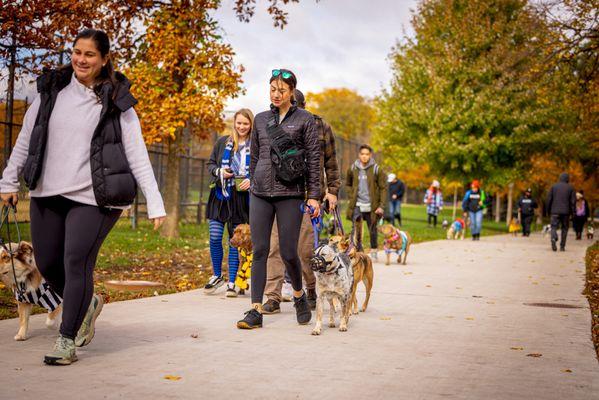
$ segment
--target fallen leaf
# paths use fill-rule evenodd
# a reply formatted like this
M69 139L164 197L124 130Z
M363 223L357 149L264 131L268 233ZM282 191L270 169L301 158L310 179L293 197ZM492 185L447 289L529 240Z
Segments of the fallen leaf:
M563 317L568 317L568 314L562 314Z
M532 282L533 285L538 285L538 282Z
M522 347L510 347L511 350L516 350L520 351L525 349Z
M542 354L540 353L530 353L526 355L529 357L536 357L534 358L542 357Z
M488 301L485 303L490 304L494 304L496 303L492 301Z
M391 320L391 317L386 316L382 316L381 315L380 320Z
M463 288L459 287L456 287L457 290L461 290Z
M560 284L554 283L553 286L560 286Z
M193 338L197 338L200 336L196 333L192 333L190 336Z
M467 317L464 319L469 320L473 320L476 318L472 317Z
M477 295L472 295L473 298L483 298L483 296Z
M433 286L429 285L426 285L426 287L430 287L429 288Z
M410 275L414 273L411 272L404 272L404 275Z
M177 381L182 379L182 377L180 376L170 375L166 375L165 374L164 379L173 381Z
M446 318L450 318L451 319L455 317L453 316L446 316Z
M572 370L568 369L564 369L564 370L561 371L567 373L572 373Z

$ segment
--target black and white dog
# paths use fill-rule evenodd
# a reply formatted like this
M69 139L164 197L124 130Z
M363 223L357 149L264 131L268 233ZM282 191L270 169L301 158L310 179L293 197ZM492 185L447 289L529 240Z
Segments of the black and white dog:
M311 269L315 272L316 282L317 301L316 310L316 324L312 332L313 335L320 335L321 331L325 298L330 303L330 314L329 327L335 327L335 303L337 302L340 306L341 314L339 330L346 331L350 312L350 304L351 290L353 282L353 272L349 257L344 253L340 253L328 244L323 244L315 249L314 255L310 261Z

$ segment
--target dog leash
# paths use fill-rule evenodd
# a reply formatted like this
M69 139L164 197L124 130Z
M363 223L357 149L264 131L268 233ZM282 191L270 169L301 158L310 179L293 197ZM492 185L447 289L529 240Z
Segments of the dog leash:
M311 217L311 222L313 231L314 239L314 250L319 246L319 233L322 227L322 217L319 213L319 217ZM314 211L314 207L303 203L299 206L303 213L308 213L311 215ZM310 211L308 212L306 211L306 207Z
M12 212L17 234L17 243L21 243L21 236L19 227L16 215L16 206L12 205L9 207L4 205L1 213L2 217L0 223L0 234L3 224L6 228L8 243L8 247L5 241L0 237L0 245L6 250L10 257L13 274L13 278L15 283L15 289L20 296L24 296L24 291L20 287L17 280L16 273L16 269L14 263L14 259L15 253L18 249L14 252L10 247L11 242L9 216L11 212Z
M344 236L345 235L344 230L340 216L339 210L339 206L336 206L333 213L335 228L338 229L342 236Z

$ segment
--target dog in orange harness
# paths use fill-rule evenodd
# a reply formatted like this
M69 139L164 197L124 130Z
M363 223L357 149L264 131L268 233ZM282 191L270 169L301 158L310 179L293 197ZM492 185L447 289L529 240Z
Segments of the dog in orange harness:
M383 245L386 255L386 265L390 265L391 252L398 254L398 258L397 263L402 264L402 254L403 256L403 264L405 265L407 260L407 256L412 243L412 239L408 232L402 231L390 224L384 224L377 229L384 237L384 245Z

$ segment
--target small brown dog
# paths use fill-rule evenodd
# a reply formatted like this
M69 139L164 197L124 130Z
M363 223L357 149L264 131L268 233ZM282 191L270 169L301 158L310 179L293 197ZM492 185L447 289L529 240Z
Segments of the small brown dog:
M353 282L350 301L353 314L358 314L357 289L358 283L362 282L366 289L366 297L360 311L364 313L367 309L373 284L374 269L373 268L372 261L368 255L362 252L358 252L355 247L350 248L350 243L349 236L334 235L329 238L329 245L337 248L340 252L345 252L349 251L348 255L350 258L353 271Z
M34 304L40 305L48 310L46 326L51 329L56 326L56 320L62 309L62 298L54 292L44 280L36 266L33 254L33 249L30 243L23 241L19 243L12 243L7 247L13 252L14 274L10 255L6 248L0 248L0 278L7 288L11 288L16 295L19 319L19 331L13 338L19 342L27 339L29 319Z
M245 290L249 288L248 280L251 276L252 250L251 233L249 224L239 224L234 230L234 234L229 243L234 247L238 248L240 255L240 264L235 281L235 285L240 288L239 294L245 294Z
M398 258L397 263L402 264L402 254L403 256L403 264L406 264L408 254L412 243L412 239L408 232L402 231L390 224L385 224L377 228L378 230L384 237L384 248L386 255L386 265L390 265L391 252L392 254L394 252L398 254Z

